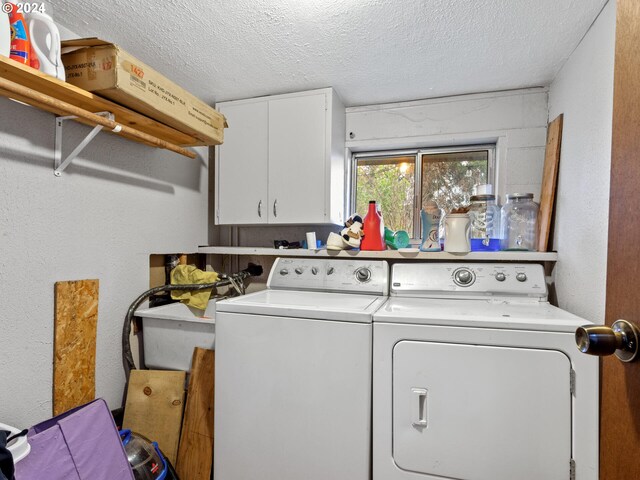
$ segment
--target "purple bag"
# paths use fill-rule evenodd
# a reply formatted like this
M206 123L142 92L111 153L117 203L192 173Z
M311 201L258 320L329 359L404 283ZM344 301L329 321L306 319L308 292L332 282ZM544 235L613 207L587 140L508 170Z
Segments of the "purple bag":
M64 413L30 428L27 435L31 450L28 456L16 464L15 480L40 480L44 478L48 480L135 480L117 429L105 401L101 399L97 399L92 402Z

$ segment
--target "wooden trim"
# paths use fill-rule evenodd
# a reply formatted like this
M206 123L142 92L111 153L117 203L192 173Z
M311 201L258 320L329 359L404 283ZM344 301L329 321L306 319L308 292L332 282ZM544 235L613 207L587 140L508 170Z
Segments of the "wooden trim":
M70 115L76 116L92 126L96 125L100 125L115 133L121 132L132 139L157 147L169 150L191 158L196 158L196 153L128 126L120 124L114 121L78 107L40 92L38 92L6 79L0 77L0 94L21 100L45 110Z
M640 2L636 0L618 0L615 57L612 145L606 300L606 321L607 325L621 318L640 323L640 297L634 287L635 280L640 277L640 160L640 56L637 49L640 44ZM640 449L640 362L625 364L613 357L605 357L602 362L601 408L600 427L600 480L627 480L640 478L640 463L637 458L637 453Z
M163 139L176 145L184 146L203 145L197 139L183 132L177 130L85 90L47 75L13 60L0 55L0 77L23 86L31 90L52 96L59 100L91 112L107 111L113 113L117 123L131 127L155 137ZM33 105L56 114L65 114L35 104Z

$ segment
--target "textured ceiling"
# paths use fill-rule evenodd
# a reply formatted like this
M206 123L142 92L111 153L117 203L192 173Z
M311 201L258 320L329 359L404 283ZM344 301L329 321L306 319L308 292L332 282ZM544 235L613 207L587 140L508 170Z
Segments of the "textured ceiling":
M53 2L55 20L81 36L96 36L114 42L209 103L225 100L333 86L348 106L380 103L549 84L604 5L604 0L193 0L57 0Z

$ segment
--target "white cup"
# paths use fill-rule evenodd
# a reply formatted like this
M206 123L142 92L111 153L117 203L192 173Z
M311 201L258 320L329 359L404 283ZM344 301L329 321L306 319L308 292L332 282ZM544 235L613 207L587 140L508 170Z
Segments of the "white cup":
M307 249L315 250L316 248L316 233L314 232L307 232L306 235Z

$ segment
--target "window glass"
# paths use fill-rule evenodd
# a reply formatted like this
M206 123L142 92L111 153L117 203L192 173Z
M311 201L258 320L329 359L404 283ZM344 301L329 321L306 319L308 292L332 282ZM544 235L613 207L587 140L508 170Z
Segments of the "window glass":
M409 156L395 156L371 158L359 158L356 163L356 192L355 207L357 212L364 217L368 209L368 201L373 200L378 201L383 215L385 225L394 230L404 230L410 233L413 231L414 219L413 201L415 189L415 155Z
M464 205L469 204L469 199L472 194L472 190L475 185L489 183L488 178L489 154L486 150L446 153L434 153L422 154L422 181L421 185L422 199L422 204L429 200L435 200L439 206L447 212Z
M493 184L493 157L495 148L492 144L482 146L424 150L355 154L354 159L352 206L361 216L366 216L369 200L376 200L379 204L386 225L393 230L405 230L416 238L420 236L420 208L427 200L435 200L445 213L462 206L468 205L475 185L488 183ZM416 195L420 202L414 203Z

